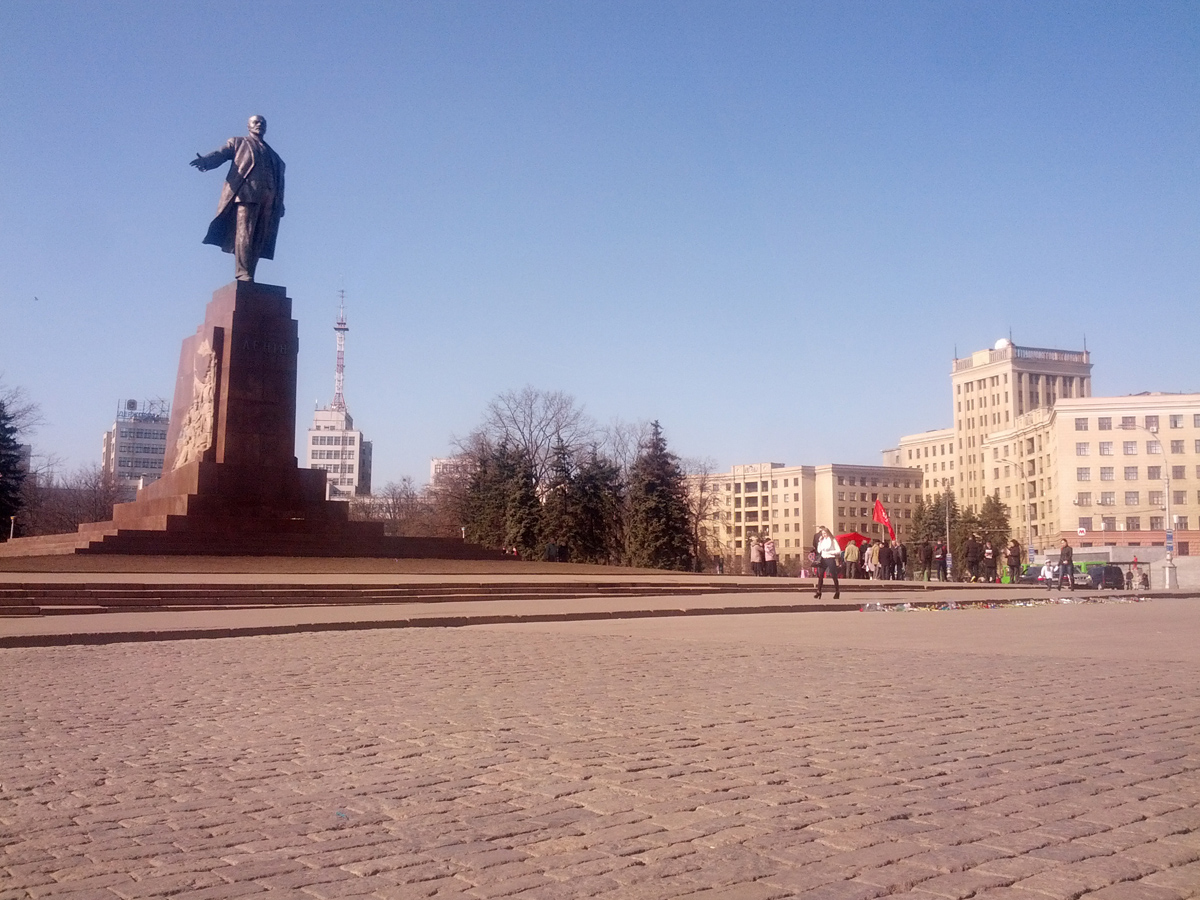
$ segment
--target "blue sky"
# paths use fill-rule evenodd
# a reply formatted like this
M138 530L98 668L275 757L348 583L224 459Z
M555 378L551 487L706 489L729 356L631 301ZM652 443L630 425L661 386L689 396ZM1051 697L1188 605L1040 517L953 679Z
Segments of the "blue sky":
M728 465L754 461L871 463L902 434L950 425L949 363L1010 333L1018 344L1092 350L1095 394L1200 390L1200 7L1193 3L818 3L690 2L253 3L228 11L198 4L6 2L0 5L0 163L7 174L0 210L0 373L39 400L47 421L35 444L75 465L96 460L120 398L171 397L181 340L196 329L212 291L232 279L232 257L200 242L216 206L222 177L187 167L261 113L288 168L287 205L275 260L261 263L258 280L287 286L300 324L299 429L332 397L337 290L346 290L349 325L345 395L355 420L375 443L375 482L428 474L428 462L476 424L492 395L526 385L572 393L598 421L659 419L675 452Z

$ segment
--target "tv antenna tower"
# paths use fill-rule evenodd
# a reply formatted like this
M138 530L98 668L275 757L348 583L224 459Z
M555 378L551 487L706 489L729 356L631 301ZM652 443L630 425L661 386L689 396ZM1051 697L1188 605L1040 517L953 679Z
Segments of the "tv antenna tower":
M331 407L334 410L346 412L346 405L343 394L345 335L349 329L346 320L344 305L344 290L339 290L339 315L334 328L336 335L337 348L335 378L335 392Z

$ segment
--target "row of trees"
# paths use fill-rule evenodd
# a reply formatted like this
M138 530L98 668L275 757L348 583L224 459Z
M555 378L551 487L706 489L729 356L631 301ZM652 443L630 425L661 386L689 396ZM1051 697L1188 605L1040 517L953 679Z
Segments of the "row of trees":
M985 498L978 512L960 508L952 492L937 493L928 504L919 496L913 515L913 539L916 543L944 541L947 536L947 520L949 524L949 548L952 555L952 575L956 578L961 577L964 565L964 547L970 535L978 535L981 541L990 540L999 553L1010 541L1011 529L1008 508L997 498L990 495Z
M392 534L458 536L487 547L516 551L522 558L555 558L579 562L690 570L703 553L697 527L702 514L687 491L686 476L707 466L683 461L670 451L659 424L614 423L604 428L594 423L569 395L526 388L499 395L489 403L479 427L454 442L459 452L457 474L419 492L410 479L388 484L372 498L356 501L351 511L356 518L385 520Z
M654 422L628 468L596 444L574 450L557 434L546 468L539 474L539 460L525 448L507 443L475 442L468 476L449 491L451 504L459 513L468 541L492 547L513 548L523 557L550 556L574 561L681 570L691 570L700 550L694 541L684 472L678 458L669 449L658 422Z

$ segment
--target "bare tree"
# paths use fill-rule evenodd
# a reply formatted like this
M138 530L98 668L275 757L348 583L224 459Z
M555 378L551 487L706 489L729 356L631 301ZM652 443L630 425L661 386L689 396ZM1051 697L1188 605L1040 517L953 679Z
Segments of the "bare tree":
M580 453L595 441L596 427L592 420L570 395L557 391L545 391L527 386L519 390L510 390L496 396L488 403L483 423L466 438L454 440L459 449L478 458L481 450L506 445L527 454L533 466L535 482L540 491L548 482L556 445L560 443L572 454Z
M713 548L718 555L724 555L724 542L721 536L720 507L715 476L716 462L710 458L686 458L680 461L688 486L687 499L694 558L702 565L707 566Z
M0 402L4 407L10 419L11 425L15 427L20 437L26 439L45 423L39 404L29 398L27 391L21 386L8 385L4 381L4 374L0 371Z
M620 466L623 479L627 479L628 474L640 451L651 435L652 426L649 421L626 422L615 418L603 431L600 443L606 455Z
M23 509L18 521L18 528L23 535L60 534L75 531L80 524L111 519L114 504L118 502L119 488L115 477L97 464L85 465L65 477L57 477L53 469L54 461L50 460L34 467L34 477L28 479L23 487Z

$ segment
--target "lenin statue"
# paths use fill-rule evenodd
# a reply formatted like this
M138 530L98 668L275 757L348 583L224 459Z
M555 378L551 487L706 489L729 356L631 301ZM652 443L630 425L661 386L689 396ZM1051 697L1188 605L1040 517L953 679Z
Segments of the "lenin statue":
M221 149L203 156L199 154L189 163L203 172L212 169L227 161L232 160L220 198L217 214L210 225L203 243L220 246L224 252L235 254L236 280L253 282L257 261L262 258L273 259L279 222L284 214L284 163L263 138L267 124L265 118L255 115L248 120L248 137L231 137Z

